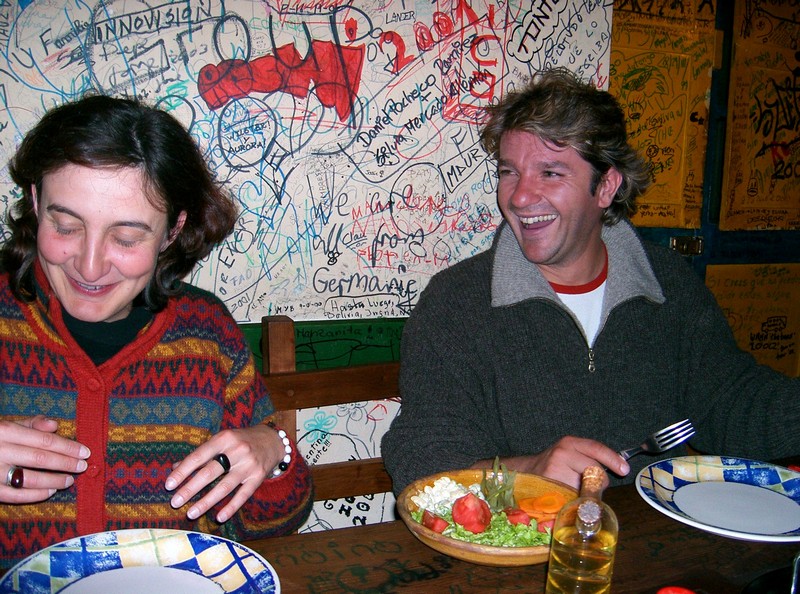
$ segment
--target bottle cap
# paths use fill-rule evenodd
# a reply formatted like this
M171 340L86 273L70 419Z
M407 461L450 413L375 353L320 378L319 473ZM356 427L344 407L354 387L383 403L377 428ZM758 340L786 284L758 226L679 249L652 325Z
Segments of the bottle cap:
M602 513L601 507L595 500L589 500L581 503L578 508L577 513L578 518L585 524L588 526L595 524L601 519Z

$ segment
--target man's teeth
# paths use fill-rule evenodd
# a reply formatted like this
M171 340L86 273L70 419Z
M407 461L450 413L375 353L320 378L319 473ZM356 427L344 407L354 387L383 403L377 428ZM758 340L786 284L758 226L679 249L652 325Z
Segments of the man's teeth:
M543 216L527 217L520 217L521 223L527 225L544 222L555 220L557 217L557 215L541 215Z

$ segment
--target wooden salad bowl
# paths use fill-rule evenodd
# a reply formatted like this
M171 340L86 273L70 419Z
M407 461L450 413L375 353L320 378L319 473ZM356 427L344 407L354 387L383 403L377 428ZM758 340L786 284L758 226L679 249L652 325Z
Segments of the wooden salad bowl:
M532 565L547 562L550 549L549 545L529 547L505 547L476 544L454 539L434 531L415 521L410 513L419 509L410 498L421 492L427 486L432 486L439 477L446 476L466 487L475 483L480 483L483 477L483 469L467 469L439 473L416 481L405 488L401 493L397 501L398 513L413 535L426 545L442 553L461 560L482 565L499 566L515 566ZM536 475L517 473L515 482L514 495L517 500L538 496L548 492L560 492L569 501L577 497L577 491L563 483Z

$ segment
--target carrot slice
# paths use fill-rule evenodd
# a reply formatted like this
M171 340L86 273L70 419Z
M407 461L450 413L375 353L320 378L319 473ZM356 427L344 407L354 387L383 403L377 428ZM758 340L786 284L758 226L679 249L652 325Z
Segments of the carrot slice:
M534 512L550 514L555 514L561 509L566 502L565 496L558 492L548 492L536 497L523 499L518 502L518 506L530 515Z
M541 512L530 510L525 513L528 513L529 517L539 523L555 520L557 513L551 513Z

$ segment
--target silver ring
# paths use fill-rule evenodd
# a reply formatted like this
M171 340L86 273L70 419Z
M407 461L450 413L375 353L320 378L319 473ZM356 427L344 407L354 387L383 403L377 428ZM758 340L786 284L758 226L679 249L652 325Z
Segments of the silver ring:
M23 487L24 481L24 473L22 468L17 466L11 465L7 474L6 481L6 486L18 489Z
M223 469L223 474L227 474L231 468L231 464L229 459L224 453L220 453L212 459L218 462Z

